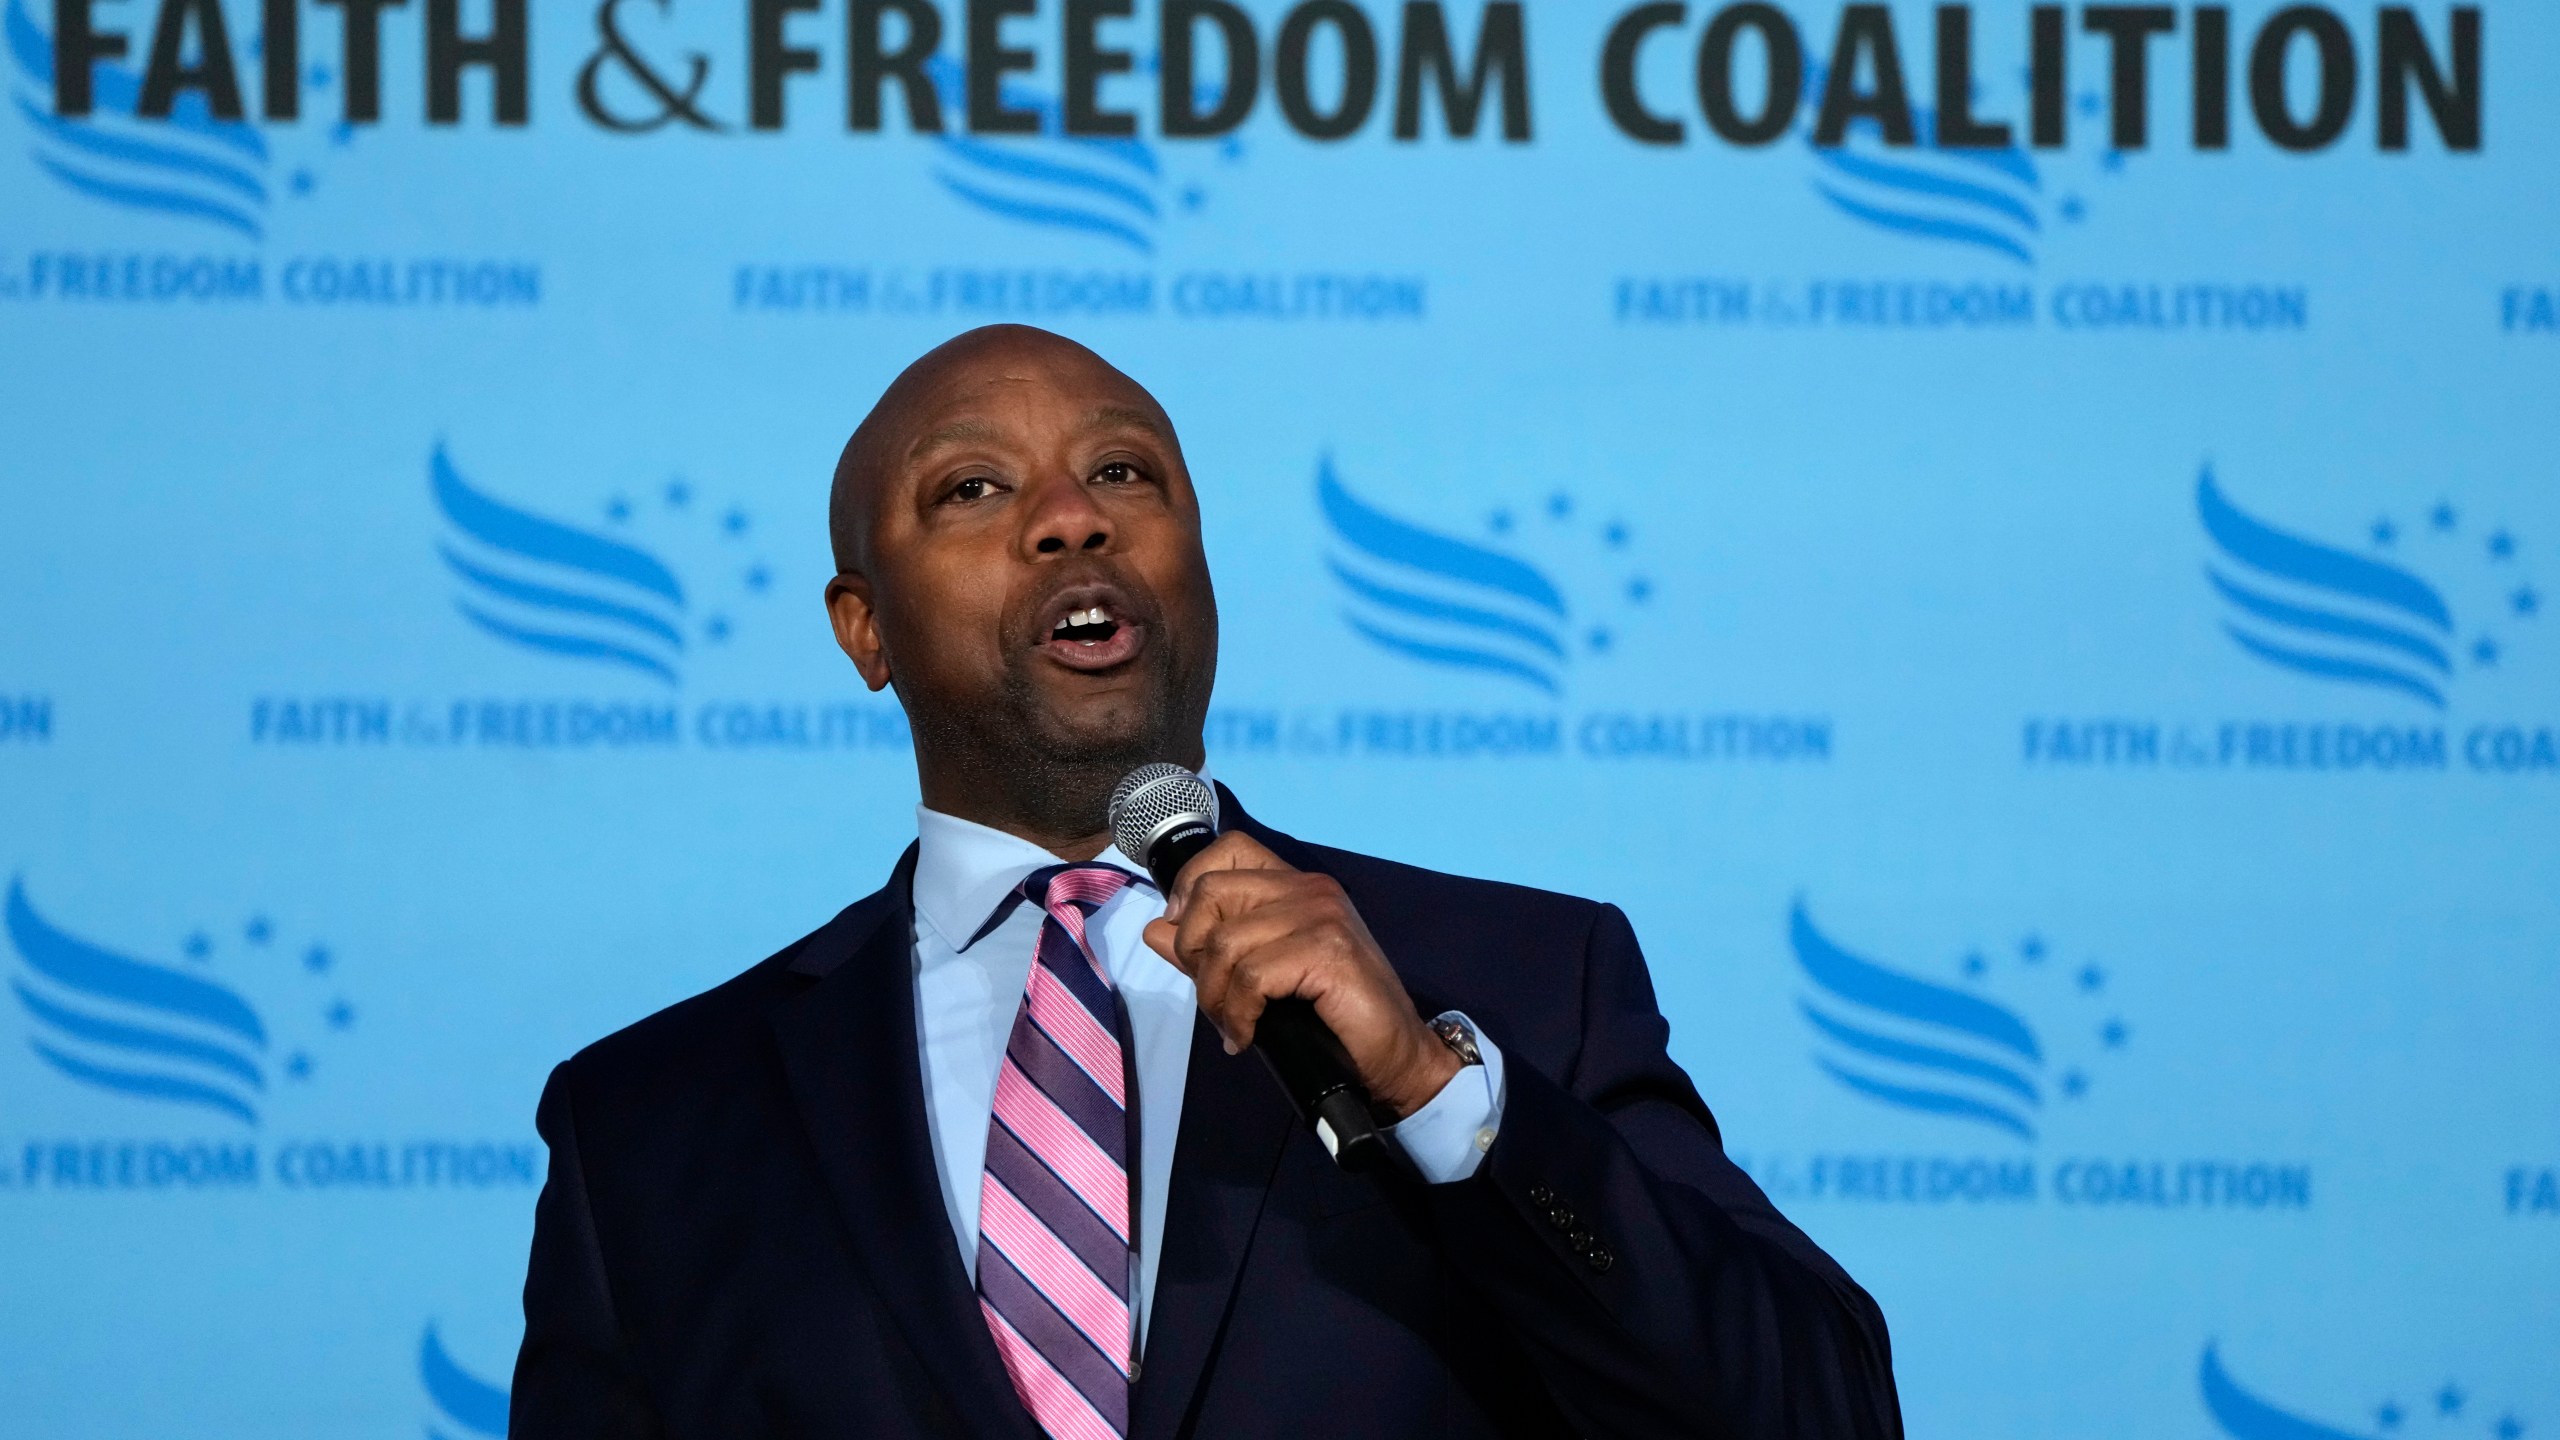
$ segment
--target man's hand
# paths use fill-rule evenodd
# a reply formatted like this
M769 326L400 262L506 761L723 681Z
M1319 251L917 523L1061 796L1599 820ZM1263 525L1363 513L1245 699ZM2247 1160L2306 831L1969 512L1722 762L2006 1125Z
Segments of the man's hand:
M1425 1024L1354 907L1332 877L1295 870L1241 831L1229 831L1191 861L1177 880L1164 917L1148 924L1144 941L1194 980L1200 1008L1220 1031L1231 1054L1250 1044L1267 1000L1294 995L1305 998L1342 1043L1374 1103L1401 1121L1430 1101L1460 1068L1458 1059Z

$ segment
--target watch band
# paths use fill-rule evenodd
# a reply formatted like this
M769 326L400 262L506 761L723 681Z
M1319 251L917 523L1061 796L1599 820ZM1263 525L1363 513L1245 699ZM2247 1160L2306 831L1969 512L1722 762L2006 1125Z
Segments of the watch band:
M1483 1061L1475 1034L1465 1017L1454 1011L1443 1013L1427 1022L1428 1026L1461 1061L1462 1066L1482 1065Z

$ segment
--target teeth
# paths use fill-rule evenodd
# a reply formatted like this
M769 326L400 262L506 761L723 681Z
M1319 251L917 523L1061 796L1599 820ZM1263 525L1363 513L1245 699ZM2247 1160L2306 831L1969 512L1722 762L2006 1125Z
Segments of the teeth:
M1107 623L1110 618L1106 607L1098 606L1071 611L1061 623L1059 629Z

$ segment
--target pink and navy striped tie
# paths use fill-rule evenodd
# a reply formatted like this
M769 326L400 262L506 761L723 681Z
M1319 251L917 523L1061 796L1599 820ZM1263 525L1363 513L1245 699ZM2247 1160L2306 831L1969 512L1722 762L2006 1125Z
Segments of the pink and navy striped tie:
M1131 1176L1133 1079L1122 999L1085 938L1086 919L1135 878L1112 866L1085 864L1044 868L1027 878L1019 894L1046 911L1024 998L999 1069L982 1182L977 1277L980 1305L1018 1396L1052 1440L1119 1440L1127 1434L1134 1361L1133 1288L1136 1269Z

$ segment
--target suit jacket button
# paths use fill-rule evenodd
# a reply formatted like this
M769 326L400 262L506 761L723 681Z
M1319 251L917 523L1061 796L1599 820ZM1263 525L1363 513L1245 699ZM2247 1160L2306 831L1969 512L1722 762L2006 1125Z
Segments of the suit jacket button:
M1558 1230L1570 1233L1577 1228L1578 1218L1570 1208L1559 1203L1548 1209L1545 1217Z
M1604 1247L1595 1245L1585 1254L1586 1263L1596 1272L1606 1273L1615 1261L1612 1253Z
M1542 1185L1530 1187L1528 1195L1533 1204L1540 1207L1547 1207L1554 1204L1556 1197L1552 1190Z

